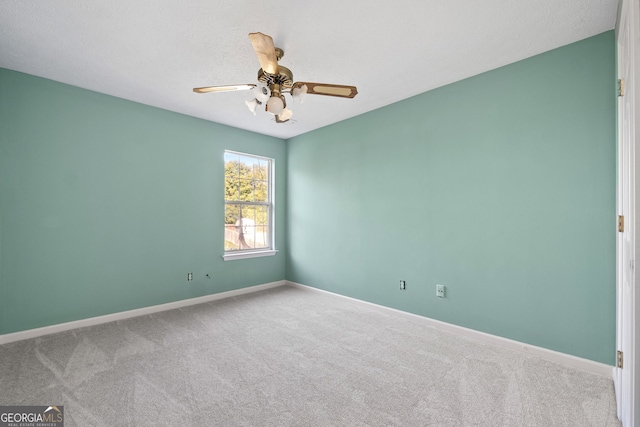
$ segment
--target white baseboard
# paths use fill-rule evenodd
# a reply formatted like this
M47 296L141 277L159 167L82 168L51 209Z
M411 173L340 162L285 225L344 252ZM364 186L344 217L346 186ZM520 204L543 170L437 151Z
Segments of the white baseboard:
M565 366L582 370L612 379L614 371L613 366L509 339L463 327L407 312L349 297L320 289L289 281L282 280L260 285L183 300L95 317L12 333L0 335L0 345L22 340L53 334L79 328L107 323L198 304L232 297L286 285L315 292L319 292L350 300L376 309L387 313L391 312L400 316L419 321L432 327L516 351L536 356Z
M283 280L219 293L157 305L100 316L48 326L0 335L0 345L22 340L43 336L66 331L78 328L86 327L140 316L174 309L198 304L232 297L285 285L286 281Z
M614 370L613 366L567 354L482 332L422 316L380 305L353 298L290 281L286 281L287 285L294 287L332 295L360 303L387 313L391 312L397 315L416 320L435 328L467 337L512 350L536 356L549 361L554 362L572 368L578 369L609 378L613 378Z

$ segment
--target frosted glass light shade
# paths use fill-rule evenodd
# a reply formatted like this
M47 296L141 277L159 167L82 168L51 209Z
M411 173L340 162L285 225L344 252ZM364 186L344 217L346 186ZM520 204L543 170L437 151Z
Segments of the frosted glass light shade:
M301 103L303 103L305 98L307 94L308 88L306 85L303 85L298 87L294 87L291 92L292 97L294 100L298 100Z
M266 108L268 112L272 114L277 115L281 113L285 106L283 101L280 97L276 96L271 96L267 102Z
M258 105L260 104L258 100L256 99L255 99L248 101L250 100L245 101L246 104L250 111L255 115L256 115L256 110Z
M293 115L293 112L287 108L284 108L280 114L278 115L278 119L281 121L286 121L290 119Z
M257 100L263 103L267 101L269 98L269 90L266 86L262 85L257 85L253 90L255 96Z

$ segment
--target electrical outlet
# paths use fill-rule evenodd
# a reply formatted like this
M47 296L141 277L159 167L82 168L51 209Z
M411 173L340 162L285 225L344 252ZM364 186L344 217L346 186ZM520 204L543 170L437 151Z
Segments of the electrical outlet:
M401 290L405 290L406 288L406 284L404 280L400 280L400 288Z
M187 281L192 281L193 279L193 272L192 274L191 272L187 274Z
M437 284L436 287L436 294L438 297L445 298L445 293L446 289L444 285Z

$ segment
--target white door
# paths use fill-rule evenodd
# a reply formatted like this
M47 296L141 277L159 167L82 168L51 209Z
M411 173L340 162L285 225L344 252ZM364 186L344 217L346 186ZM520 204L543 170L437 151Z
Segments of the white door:
M636 155L637 136L635 127L636 119L636 76L639 57L635 50L639 48L637 38L640 34L639 26L640 0L621 0L620 11L616 34L618 61L618 74L623 84L623 95L618 97L618 168L617 191L617 210L619 215L624 217L624 231L617 233L617 351L622 352L622 367L614 368L614 379L616 394L618 416L625 427L634 426L640 422L635 401L638 396L636 391L638 386L635 357L637 353L635 346L640 343L636 340L635 314L636 298L640 293L635 293L636 283L635 271L636 213L637 209L635 204L640 198L635 196L636 188L640 189L640 185L636 185L635 166L638 162Z

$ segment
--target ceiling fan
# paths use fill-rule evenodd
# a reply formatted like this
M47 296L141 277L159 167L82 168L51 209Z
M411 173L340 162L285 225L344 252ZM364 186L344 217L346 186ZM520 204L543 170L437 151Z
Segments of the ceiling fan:
M291 70L277 63L285 55L283 50L274 46L273 39L269 36L259 32L248 34L261 67L258 71L258 84L247 84L220 86L213 86L194 88L193 92L202 93L247 90L253 90L256 98L245 103L254 114L258 106L266 103L265 110L274 115L277 123L287 122L293 115L292 111L287 108L284 93L290 93L293 99L297 99L302 102L307 94L320 95L349 98L355 97L358 89L354 86L306 82L294 82Z

